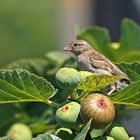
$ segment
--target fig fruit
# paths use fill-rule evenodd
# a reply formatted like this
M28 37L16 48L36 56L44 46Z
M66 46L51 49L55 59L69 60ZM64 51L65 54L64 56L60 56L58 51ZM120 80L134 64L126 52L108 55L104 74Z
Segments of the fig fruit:
M109 126L106 127L102 129L94 129L90 132L90 136L93 138L96 138L100 136L103 136L106 131L108 127Z
M24 125L26 124L17 123L13 125L12 125L10 129L8 130L7 135L7 136L11 136L16 140L31 140L32 138L32 133L28 126Z
M98 93L94 93L89 95L82 101L80 113L81 119L84 123L88 122L91 118L92 120L92 125L91 125L93 128L100 129L104 128L112 122L115 116L115 110L114 106L112 102L108 97Z
M111 136L112 137L117 140L129 140L129 137L127 133L123 127L117 124L116 124L112 126L108 129L107 135Z
M93 73L86 71L79 71L80 79L80 81L84 81L85 80L87 76L93 75Z
M75 87L80 81L80 79L79 72L76 70L72 68L69 68L66 67L59 69L57 73L56 74L55 79L56 83L58 86L59 87L63 89L67 89L65 88L70 89L71 89Z
M71 103L66 104L58 109L56 112L56 120L59 126L68 128L77 130L77 129L80 124L79 114L80 112L80 104L79 104L76 102L69 102Z

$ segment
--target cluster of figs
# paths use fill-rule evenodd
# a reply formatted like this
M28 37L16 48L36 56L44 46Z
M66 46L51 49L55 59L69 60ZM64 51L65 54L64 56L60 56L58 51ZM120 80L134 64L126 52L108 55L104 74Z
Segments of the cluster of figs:
M56 118L57 124L61 127L63 127L71 129L79 132L83 125L87 123L88 121L92 119L91 128L96 130L105 129L109 127L113 120L115 116L115 107L109 97L99 93L91 93L83 99L79 101L77 100L69 100L65 101L63 105L58 108L56 112ZM86 78L86 77L92 75L93 73L85 71L77 71L76 69L64 67L64 68L59 69L55 77L56 84L57 84L59 88L63 89L68 92L75 88L79 83L87 79ZM122 140L133 140L133 138L129 138L128 134L127 133L123 127L116 125L111 127L110 126L110 130L108 130L108 134L104 138L104 139L109 140L115 140L113 139ZM100 137L96 139L102 139Z

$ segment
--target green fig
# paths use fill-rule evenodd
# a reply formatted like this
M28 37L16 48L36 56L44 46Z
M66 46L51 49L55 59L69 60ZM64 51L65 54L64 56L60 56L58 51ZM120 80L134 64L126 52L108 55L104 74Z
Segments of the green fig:
M111 136L112 137L117 140L129 140L129 137L125 129L121 126L117 124L116 124L112 126L108 129L107 135Z
M72 102L68 103L61 107L56 111L56 120L59 126L68 128L77 130L80 124L79 114L80 110L80 104L79 104L76 102Z
M93 138L96 138L100 136L103 136L106 131L108 127L109 126L106 127L102 129L94 129L90 132L90 136Z
M78 71L72 68L69 68L66 67L59 69L56 74L55 79L56 83L58 86L59 87L63 89L74 89L72 88L76 87L76 85L80 82L80 78L79 73Z
M80 79L80 81L84 81L85 80L87 76L93 75L93 73L86 71L79 71Z
M89 95L82 101L80 113L81 119L84 123L86 123L91 119L92 119L92 123L91 127L95 128L96 129L102 129L104 128L112 122L115 116L115 110L114 106L112 102L108 97L98 93L94 93Z
M32 138L32 133L28 126L24 125L26 124L17 123L13 125L12 125L10 129L8 130L7 135L7 136L11 136L14 137L15 140L31 140Z

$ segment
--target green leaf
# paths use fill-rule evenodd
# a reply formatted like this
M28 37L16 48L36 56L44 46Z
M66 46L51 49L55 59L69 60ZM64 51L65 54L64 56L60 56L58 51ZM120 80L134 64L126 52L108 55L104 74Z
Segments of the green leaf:
M110 39L109 34L107 29L100 27L93 27L88 29L87 29L83 31L81 29L81 32L78 32L77 37L78 39L82 39L87 41L88 42L99 51L113 60L115 59L114 57L116 56L112 55L112 51L113 51L115 50L111 48L110 45Z
M78 133L76 137L75 136L74 140L85 140L87 134L90 128L90 127L92 120L93 119L89 120L89 121L85 126L80 133Z
M140 107L140 80L135 82L134 82L130 84L130 85L123 89L117 92L112 96L111 97L114 104L130 105L131 106Z
M87 76L85 81L83 81L79 84L77 88L86 91L84 92L88 92L95 91L104 87L108 85L108 84L116 81L121 79L123 78L119 76L115 76L101 75L96 75L92 74L94 75Z
M73 56L65 52L59 51L54 51L46 53L46 55L45 55L47 59L48 60L49 60L58 65L61 65L70 59L73 59Z
M11 63L6 66L6 68L11 69L19 68L21 69L25 69L29 71L38 75L42 75L41 76L45 75L49 62L45 59L41 58L33 58L31 59L20 59Z
M28 117L27 111L26 113L23 107L23 103L22 106L18 103L14 103L16 104L0 104L0 115L1 113L0 118L0 134L1 136L4 135L9 128L13 123L21 121L23 122L25 121L26 123L29 119L29 115Z
M5 137L1 137L0 140L16 140L12 137L6 136Z
M72 57L74 56L70 54L65 52L59 51L54 51L46 53L46 56L45 54L47 61L51 62L50 63L50 66L47 70L47 74L50 75L52 75L56 73L61 67L65 66L70 67L68 66L73 67L77 66L76 65L76 62L74 57Z
M1 105L3 103L24 102L41 102L45 103L49 100L48 99L55 95L56 91L52 85L47 80L42 77L40 77L25 70L17 69L13 70L0 70L0 101Z
M132 63L125 63L117 64L124 72L126 68L127 70L127 68L132 70L139 74L140 76L140 63L134 62Z
M136 24L133 20L126 18L122 21L121 26L121 32L122 30L120 41L120 45L121 45L120 49L126 52L128 52L128 50L135 49L140 49L140 42L139 38L140 34L140 26Z
M135 22L131 20L126 18L126 19L123 20L121 25L121 29L120 46L118 50L117 49L118 56L119 54L118 60L123 61L129 62L138 61L140 62L140 38L139 40L140 32L140 26L135 23Z
M52 134L41 134L36 137L31 140L62 140L62 139Z
M67 140L73 140L75 136L72 131L71 129L67 128L66 128L62 127L64 128L59 128L55 133L57 136L64 140L65 139L67 138Z
M75 34L78 35L85 31L81 26L77 24L75 27Z
M124 63L118 64L119 68L123 70L128 76L132 81L136 81L140 80L140 64L135 62L133 63Z

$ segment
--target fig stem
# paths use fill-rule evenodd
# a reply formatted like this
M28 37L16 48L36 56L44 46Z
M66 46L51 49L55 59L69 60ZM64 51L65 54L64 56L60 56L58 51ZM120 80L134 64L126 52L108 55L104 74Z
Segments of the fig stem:
M71 90L70 93L70 98L74 100L77 100L78 96L77 98L77 93L75 88Z
M85 92L84 90L78 98L76 99L81 100L83 100L81 99L85 97L90 93L86 91Z
M46 103L47 104L52 107L56 107L56 108L60 107L60 104L53 101L47 100Z

